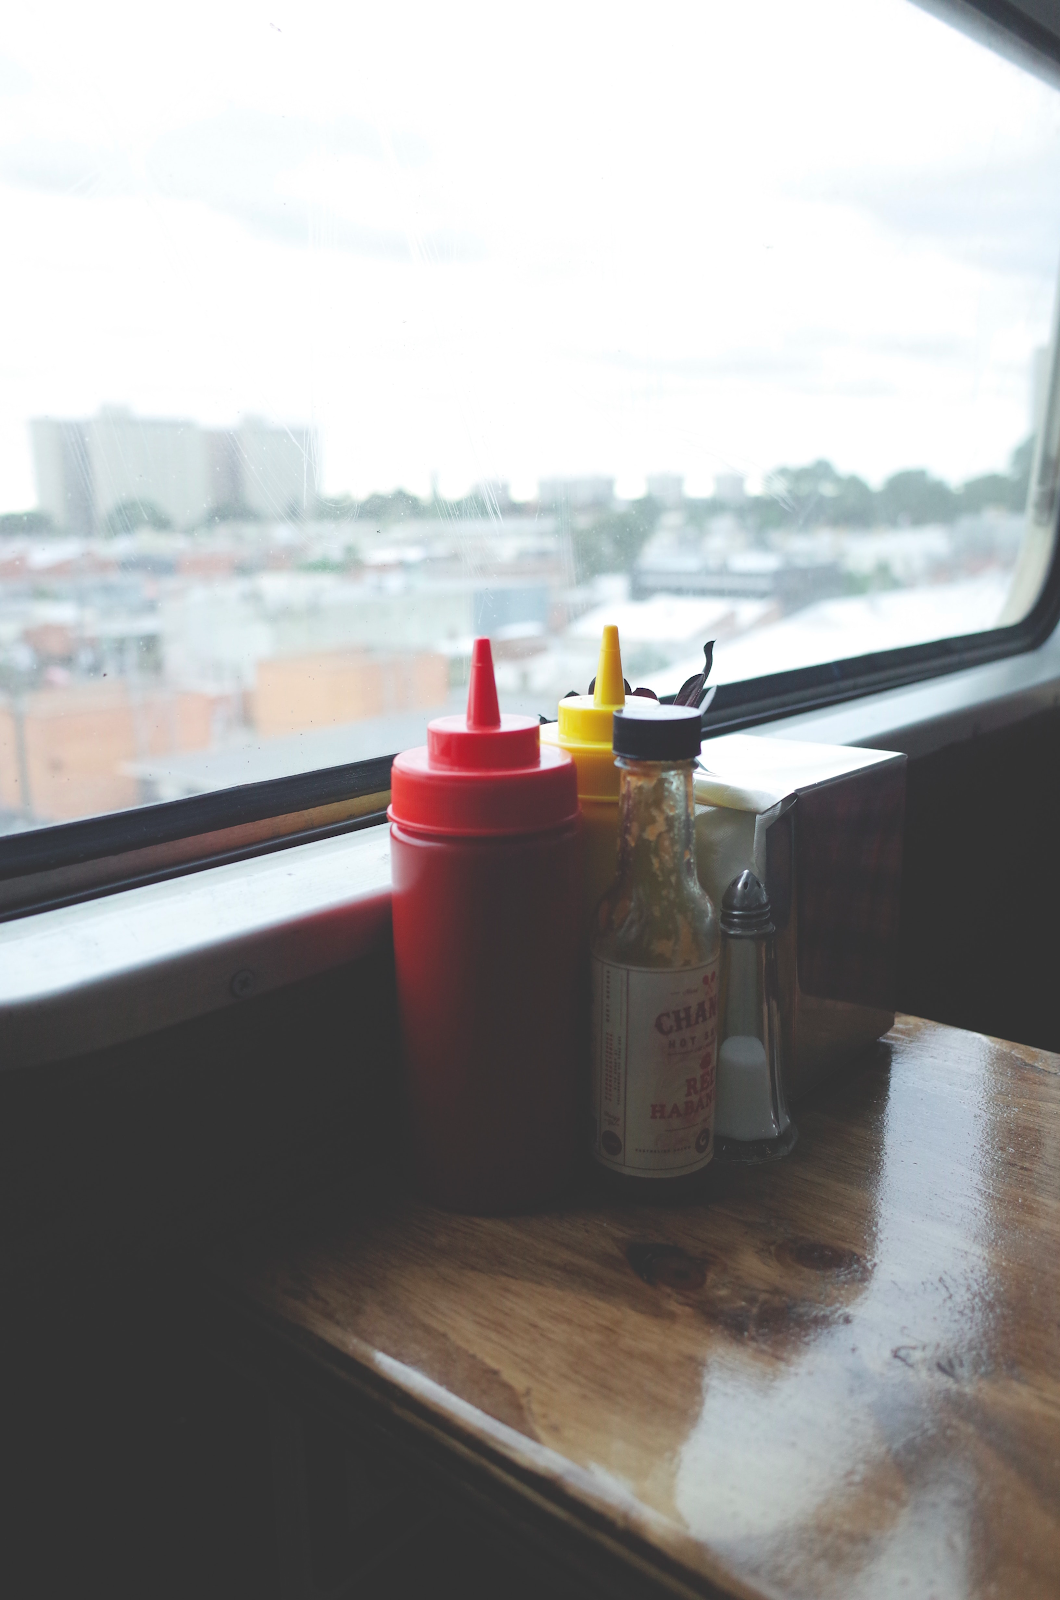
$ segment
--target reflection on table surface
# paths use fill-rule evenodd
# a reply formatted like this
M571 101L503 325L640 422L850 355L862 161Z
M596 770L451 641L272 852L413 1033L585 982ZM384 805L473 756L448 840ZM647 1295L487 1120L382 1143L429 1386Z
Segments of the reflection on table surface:
M790 1160L767 1171L718 1172L708 1201L685 1210L613 1205L590 1194L542 1216L494 1219L451 1217L387 1190L334 1200L223 1272L230 1285L270 1316L389 1384L453 1433L547 1490L566 1510L609 1519L616 1536L696 1579L741 1592L823 1595L1054 1593L1060 1553L1060 1383L1055 1356L1060 1318L1060 1062L1048 1055L903 1017L886 1041L799 1112L800 1141Z

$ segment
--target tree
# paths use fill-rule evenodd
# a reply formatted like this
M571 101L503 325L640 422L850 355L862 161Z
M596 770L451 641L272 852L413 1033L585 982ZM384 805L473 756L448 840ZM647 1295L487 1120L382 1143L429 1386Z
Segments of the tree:
M1010 459L1010 473L1016 485L1014 492L1015 509L1023 510L1026 506L1028 498L1033 459L1037 441L1036 436L1031 435L1014 450Z
M318 497L313 515L317 520L335 522L351 522L356 519L358 512L357 503L347 494L333 497Z
M868 484L855 475L843 476L824 458L807 466L798 468L782 467L769 474L764 495L756 507L755 522L762 529L793 524L800 527L827 525L832 526L871 526L875 518L874 494Z
M132 532L145 526L160 530L172 529L172 521L164 511L151 501L131 499L118 502L108 513L103 523L104 532L110 535Z
M1035 442L1031 436L1013 450L1008 473L991 473L969 480L958 490L922 469L908 469L892 475L877 492L858 476L841 476L824 458L805 467L779 467L767 477L766 493L749 502L744 515L760 533L783 527L870 527L876 525L916 525L954 521L958 516L996 507L1022 512L1026 504Z
M960 492L962 509L972 513L991 508L998 507L1021 511L1026 501L1026 486L1020 484L1014 477L999 473L992 473L970 480L964 484Z
M658 522L660 508L654 499L646 496L620 511L608 510L602 511L583 524L575 525L570 532L576 581L581 583L599 574L629 572Z
M51 516L46 512L37 510L0 514L0 535L27 535L48 534L55 531Z
M933 477L924 469L907 469L888 478L876 497L880 522L892 525L906 524L919 525L936 522L949 522L955 520L961 509L960 499L951 487L941 480Z
M429 514L428 508L413 494L400 488L388 494L375 493L359 504L357 515L360 521L372 521L382 524L422 517Z
M203 525L209 527L231 522L257 522L262 520L259 512L248 506L238 502L225 502L214 506L207 512Z

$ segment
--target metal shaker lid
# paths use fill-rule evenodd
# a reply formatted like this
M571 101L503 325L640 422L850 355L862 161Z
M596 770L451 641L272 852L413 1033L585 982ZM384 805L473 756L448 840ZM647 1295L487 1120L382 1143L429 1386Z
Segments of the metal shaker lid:
M770 903L764 887L750 870L745 870L729 884L722 901L720 923L722 931L731 937L751 938L775 934Z

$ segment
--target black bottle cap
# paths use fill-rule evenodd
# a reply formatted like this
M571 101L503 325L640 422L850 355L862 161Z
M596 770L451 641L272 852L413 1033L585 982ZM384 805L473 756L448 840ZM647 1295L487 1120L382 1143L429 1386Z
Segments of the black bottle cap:
M699 755L702 739L701 720L698 707L681 707L660 704L647 698L631 699L613 713L613 750L614 754L640 760L665 762L691 760Z
M729 884L722 901L720 923L722 931L732 937L751 938L775 933L769 899L763 886L751 870L745 870Z

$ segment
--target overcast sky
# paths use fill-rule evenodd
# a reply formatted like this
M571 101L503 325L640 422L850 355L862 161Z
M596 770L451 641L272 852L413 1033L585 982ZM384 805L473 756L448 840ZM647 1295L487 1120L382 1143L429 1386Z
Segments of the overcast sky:
M428 489L434 473L445 494L494 478L528 494L542 475L606 472L635 494L649 471L681 471L691 492L709 492L716 472L738 470L756 481L772 467L825 457L874 481L903 466L925 466L952 480L1001 467L1029 429L1032 355L1049 337L1060 247L1060 95L903 0L756 0L743 4L384 4L48 4L11 7L0 43L0 510L36 502L26 424L31 415L84 416L106 403L223 426L248 413L319 430L325 490Z

